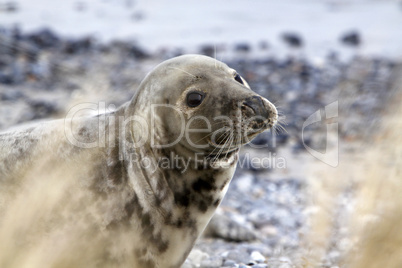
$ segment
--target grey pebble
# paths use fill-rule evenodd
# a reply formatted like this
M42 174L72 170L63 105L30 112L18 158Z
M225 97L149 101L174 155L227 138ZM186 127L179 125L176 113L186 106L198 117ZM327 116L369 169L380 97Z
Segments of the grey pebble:
M223 260L221 257L217 256L214 256L208 259L204 259L206 260L201 261L200 268L218 268L222 266Z
M266 259L261 253L257 251L253 251L251 254L251 259L256 262L259 263L265 262L266 260Z
M238 241L236 242L245 241L251 241L256 239L256 236L253 230L252 230L246 226L239 223L235 221L231 218L225 215L215 214L211 220L207 227L206 233L213 237L220 238L230 241Z
M201 263L204 260L209 258L209 255L206 253L198 249L193 249L190 253L186 261L189 261L187 262L195 264L197 265Z
M257 264L252 266L254 268L266 268L269 266L266 264Z
M226 260L225 262L224 260L223 266L226 267L239 267L239 266L235 261L231 260Z
M229 260L232 260L238 263L243 262L245 262L250 259L250 255L245 251L233 250L230 251L226 253L228 254L225 254L225 258Z
M186 260L181 267L182 268L194 268L195 266L188 260Z

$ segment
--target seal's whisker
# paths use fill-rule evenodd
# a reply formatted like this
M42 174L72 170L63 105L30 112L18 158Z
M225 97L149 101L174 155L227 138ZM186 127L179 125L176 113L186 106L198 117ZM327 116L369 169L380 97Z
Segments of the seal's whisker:
M226 145L230 143L231 137L225 142L225 148L224 146L221 151L220 156L223 154L223 149L226 148ZM227 150L225 156L226 158L227 155Z
M279 114L278 116L278 120L277 121L282 123L286 125L287 125L286 118L287 120L287 117L283 115Z
M272 131L275 136L277 136L279 134L278 131L277 126L276 125L272 127Z
M277 107L277 113L275 114L280 115L284 115L284 114L279 107L279 110L277 106L276 109Z
M271 128L272 130L274 135L277 136L279 134L278 130L277 125L275 125Z
M227 138L230 134L230 132L222 132L224 133L220 134L220 136L215 139L219 140L225 140L225 142ZM220 148L224 146L225 145L219 145L215 148L221 149ZM214 142L217 144L219 143Z
M222 54L219 60L221 63L223 60L223 54Z
M209 133L204 136L200 139L194 142L197 143L211 136L215 133L215 131L210 133ZM211 128L212 127L221 123L222 122L216 122L213 124L211 124Z
M214 44L214 56L215 62L214 60L215 69L217 69L217 55L216 48L216 44Z
M228 131L223 131L225 132L220 133L218 137L217 135L214 140L215 143L218 144L216 141L221 140L225 140L228 136L229 132L228 134Z
M214 155L215 155L216 150L220 150L218 149L220 148L216 147L210 152L209 152L207 156L208 158Z
M286 104L282 101L276 101L271 103L275 106L276 109L280 108L278 109L280 109Z
M231 135L230 140L229 148L231 148L233 144L234 139L234 135ZM226 159L229 153L229 151L227 151L225 155L225 157Z
M282 127L284 126L282 125L287 125L287 123L283 120L278 120L277 125L281 126Z
M278 135L280 133L288 133L288 132L285 128L285 127L281 125L282 124L278 122L277 124L273 126L273 129L277 132L274 134Z
M227 147L226 145L227 145L230 139L226 139L223 145L218 152L219 153L215 156L215 160L219 159L223 152ZM232 133L228 133L229 137L231 136L230 134ZM227 137L228 136L224 137L227 138Z
M184 70L177 67L168 67L170 68L178 70L183 72L195 78L196 78L196 76Z
M214 133L212 132L213 133L209 133L204 136L200 139L194 142L197 143L209 137Z
M227 141L227 138L230 137L231 133L231 132L232 131L228 130L226 131L219 136L218 139L221 139Z
M213 149L211 153L209 153L208 157L213 156L213 161L216 161L219 157L222 152L226 147L227 139L231 134L230 130L221 134L218 139L225 139L225 143L223 145L219 145ZM215 151L218 150L218 152Z
M284 128L284 124L286 127L287 124L284 119L279 119L276 124L277 125L283 128Z

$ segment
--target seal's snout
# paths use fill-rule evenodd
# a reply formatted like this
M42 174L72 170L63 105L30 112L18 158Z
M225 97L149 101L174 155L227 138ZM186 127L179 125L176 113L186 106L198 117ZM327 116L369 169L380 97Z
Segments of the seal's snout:
M264 118L268 118L269 117L269 113L265 106L264 105L262 98L258 96L253 96L248 98L243 102L243 106L242 107L246 116L260 116Z
M276 123L277 119L277 112L275 106L265 99L259 96L253 96L245 99L241 107L243 115L244 116L253 120L250 126L254 129L264 129L272 126Z

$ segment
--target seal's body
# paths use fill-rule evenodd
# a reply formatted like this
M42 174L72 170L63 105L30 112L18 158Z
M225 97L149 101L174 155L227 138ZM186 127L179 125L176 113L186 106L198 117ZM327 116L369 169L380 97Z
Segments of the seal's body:
M103 264L144 268L179 268L186 258L197 238L201 234L224 195L235 170L239 148L262 131L273 126L277 120L277 111L270 102L254 93L238 74L224 64L208 57L196 55L186 55L169 60L159 65L144 79L132 100L115 111L88 117L73 117L23 129L0 134L0 183L9 184L18 181L16 189L27 180L20 179L32 174L32 170L48 170L53 169L74 170L74 188L84 189L81 201L85 204L85 208L92 207L91 214L99 215L99 222L95 224L96 234L109 239L102 251ZM29 180L37 180L41 178L29 176ZM64 180L63 175L56 180Z

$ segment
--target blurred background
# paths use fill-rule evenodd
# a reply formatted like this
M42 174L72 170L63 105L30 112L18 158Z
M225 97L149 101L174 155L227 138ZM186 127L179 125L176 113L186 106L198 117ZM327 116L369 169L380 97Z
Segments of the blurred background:
M186 53L204 54L225 62L243 76L254 90L275 104L281 114L281 124L285 130L264 133L242 150L239 166L225 199L183 267L335 267L402 267L402 231L398 230L402 223L401 129L402 45L402 2L395 0L264 0L242 1L80 0L53 1L49 0L0 0L0 131L24 122L63 117L71 107L78 103L103 101L118 106L130 99L144 76L156 65L166 59Z

